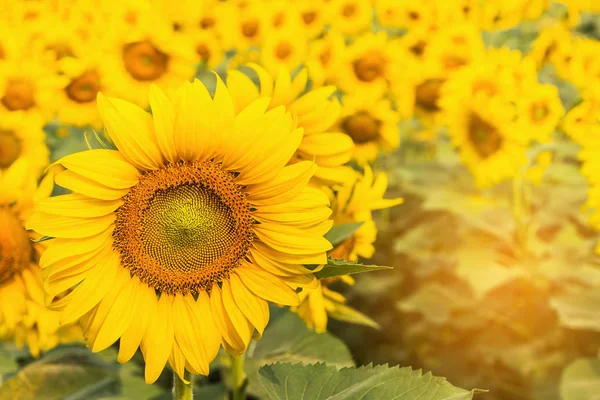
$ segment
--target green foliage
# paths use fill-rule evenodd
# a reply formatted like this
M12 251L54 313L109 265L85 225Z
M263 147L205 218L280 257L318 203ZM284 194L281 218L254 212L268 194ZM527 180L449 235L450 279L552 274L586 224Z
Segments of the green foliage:
M326 233L324 237L334 246L338 245L348 238L352 236L363 224L363 222L357 222L353 223L345 224L342 225L334 226Z
M331 278L338 276L349 275L380 270L391 269L389 266L365 265L356 262L339 259L328 258L328 263L321 269L315 272L314 275L319 279Z
M259 372L260 381L267 394L269 399L312 400L370 399L377 400L389 399L402 400L424 399L431 400L451 400L471 399L474 393L454 387L443 378L435 377L429 373L422 375L420 370L416 372L409 368L403 368L383 366L365 366L358 368L344 368L339 370L334 366L323 364L304 365L302 364L278 363L262 367Z

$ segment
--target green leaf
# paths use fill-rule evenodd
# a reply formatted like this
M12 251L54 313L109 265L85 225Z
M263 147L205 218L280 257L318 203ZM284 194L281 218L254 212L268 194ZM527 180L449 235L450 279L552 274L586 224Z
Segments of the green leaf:
M324 237L334 246L338 245L348 238L352 236L363 224L363 222L355 222L357 223L341 224L343 225L334 226L326 233Z
M303 321L295 314L287 310L281 310L279 319L275 316L265 331L261 340L254 342L255 346L248 350L245 366L249 382L247 392L258 396L264 394L258 379L258 371L261 366L277 362L308 363L326 362L331 365L342 367L354 366L351 354L343 342L329 333L317 333L308 329ZM274 307L272 314L278 313Z
M379 330L380 328L379 324L366 315L350 307L336 302L336 306L334 310L330 312L328 312L328 316L337 320L361 325L369 326Z
M581 358L568 365L563 372L560 384L560 394L562 400L589 400L597 398L600 388L600 360L589 358Z
M346 368L339 370L334 366L322 364L304 365L300 364L278 363L262 367L259 372L260 381L267 394L269 399L299 400L303 399L318 400L322 399L335 400L384 400L388 399L403 400L413 400L419 398L430 400L455 400L472 399L473 392L454 387L443 378L435 377L429 373L423 375L419 369L415 371L410 368L389 367L385 365L372 367L371 365L358 368Z
M7 381L0 388L0 398L17 398L21 400L36 399L34 400L67 399L71 400L95 398L101 395L110 396L118 393L118 368L102 361L87 349L69 347L52 351L43 358L28 365Z
M600 313L597 311L600 310L600 292L596 289L591 289L586 291L577 293L569 294L553 298L550 304L558 313L561 324L568 327L578 329L588 329L596 331L600 331Z
M336 259L328 258L328 263L320 270L313 274L319 279L331 278L331 277L355 274L360 273L381 270L390 269L392 268L387 266L365 265L352 261L348 261L341 259Z

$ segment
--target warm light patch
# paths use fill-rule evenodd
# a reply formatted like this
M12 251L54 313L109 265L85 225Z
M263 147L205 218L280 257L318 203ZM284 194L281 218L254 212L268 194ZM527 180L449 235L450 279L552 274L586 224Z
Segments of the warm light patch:
M155 47L148 41L143 41L127 44L123 50L123 58L126 70L130 73L132 77L138 80L145 81L155 80L159 78L166 72L168 64L168 55L162 52Z
M475 150L480 157L484 159L489 157L496 153L502 146L503 139L496 128L473 112L470 116L468 124L468 136Z
M386 59L378 52L374 51L366 54L354 61L353 65L354 73L359 80L365 82L371 82L383 76L385 69Z
M6 168L10 167L13 163L19 157L21 150L21 143L13 131L5 130L0 130L0 168Z
M341 126L345 133L349 135L355 143L361 144L362 143L366 143L371 141L378 137L381 124L381 122L365 112L359 112L348 117L342 122Z
M145 283L159 291L171 294L180 293L197 293L203 290L210 290L213 284L227 278L231 270L238 266L245 257L253 238L252 227L253 221L245 195L235 183L233 175L222 170L219 164L209 162L181 163L146 173L137 185L124 198L124 203L117 211L114 235L114 246L121 256L121 263Z
M1 100L2 104L8 109L12 111L23 110L27 110L35 106L34 89L33 85L31 83L24 80L12 80L9 81L4 94Z
M96 71L88 71L80 76L73 79L65 89L67 96L72 100L79 103L87 103L95 100L100 89L99 76Z
M13 278L13 276L29 266L32 255L32 249L31 242L27 233L19 220L9 208L5 207L0 207L0 225L2 228L0 231L0 284L3 284Z

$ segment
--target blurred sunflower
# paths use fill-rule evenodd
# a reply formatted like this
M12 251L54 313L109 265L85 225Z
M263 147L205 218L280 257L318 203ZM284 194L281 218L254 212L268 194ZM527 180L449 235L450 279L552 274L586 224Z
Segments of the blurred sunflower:
M291 29L278 31L268 36L263 43L261 47L261 58L260 56L261 65L272 74L276 74L282 67L290 71L292 71L302 64L306 57L307 47L307 42L301 31Z
M381 151L389 151L398 147L400 142L400 137L398 129L398 114L393 110L390 100L358 94L344 96L342 100L343 104L341 114L336 127L351 138L354 144L353 158L360 163L375 160Z
M337 31L330 30L323 38L315 40L310 43L307 58L305 62L312 82L313 87L319 87L327 83L331 83L339 70L340 63L343 59L345 44L343 35Z
M221 344L230 352L238 355L246 349L256 328L260 336L269 319L267 300L287 305L299 304L295 288L316 285L315 276L300 264L324 264L331 245L322 237L332 226L328 197L317 190L306 186L317 166L310 160L286 166L302 139L302 130L295 127L292 117L282 106L266 112L270 99L259 98L235 115L232 97L218 78L214 99L199 81L184 84L169 98L155 85L150 90L151 115L132 103L99 95L98 106L106 129L118 150L100 149L71 154L56 162L64 168L56 177L57 184L73 192L39 202L35 213L28 221L28 228L51 237L46 254L45 288L52 297L76 285L72 291L53 305L60 310L62 324L81 319L83 331L93 352L105 349L120 339L119 362L127 362L140 346L146 362L146 382L155 382L168 360L181 379L185 370L205 375Z
M266 15L261 4L254 2L249 2L245 4L241 10L239 5L226 3L222 10L222 17L220 21L219 31L225 48L241 51L253 46L258 46L265 38L267 27Z
M49 151L45 143L45 135L43 131L43 122L39 116L35 115L27 117L23 115L14 115L0 119L0 172L9 168L18 160L22 159L26 160L34 176L37 177L48 164Z
M0 337L5 340L14 340L19 347L24 344L28 345L30 353L35 357L39 356L40 352L56 346L59 342L80 339L82 334L77 335L77 327L71 326L59 331L58 313L46 309L44 302L44 291L42 285L42 273L37 263L43 244L30 241L40 237L34 233L29 233L25 230L24 221L31 213L35 201L49 196L53 187L51 177L43 180L38 189L34 176L29 169L29 163L24 159L19 159L6 170L0 171L0 220L2 227L0 253Z
M403 56L397 46L392 47L385 32L368 33L359 37L345 49L344 60L337 74L336 82L344 92L353 93L358 92L380 96L385 92L389 81L395 78L402 78L397 72L394 67Z
M100 65L99 73L103 79L103 85L106 92L135 103L142 107L148 107L148 86L153 83L161 87L167 87L178 86L192 78L195 73L196 52L190 40L177 40L172 28L157 14L141 14L134 27L130 28L120 25L113 29L109 29L102 41L103 51L107 56Z
M308 0L306 1L295 3L295 13L300 25L303 30L305 35L310 39L314 39L318 37L323 33L325 26L325 11L321 1L317 0Z
M346 35L356 35L370 29L372 22L372 8L370 0L329 0L325 6L327 14L325 18L326 22L331 25L332 29L339 31Z
M41 116L45 123L53 118L56 108L54 97L55 93L65 87L67 82L65 78L57 75L52 65L46 65L41 60L31 57L24 59L7 60L0 63L0 119L13 118L17 115L22 114L29 116L36 114Z
M564 113L564 110L556 87L552 85L546 85L536 84L523 91L524 96L520 96L518 102L518 107L519 123L524 134L540 142L544 143L550 141L552 135Z
M420 0L403 1L385 0L376 0L375 5L375 10L378 20L383 26L397 28L405 28L411 30L420 27L426 26L432 23L434 16L434 10L429 2Z
M327 86L311 90L305 93L307 84L307 73L306 69L301 70L293 79L287 69L281 68L275 80L261 66L250 64L251 69L259 76L259 89L249 76L239 71L232 70L228 71L227 79L234 101L236 110L240 110L259 97L267 97L272 98L268 108L272 108L282 105L286 107L297 120L298 126L304 130L302 140L291 162L296 162L306 160L314 160L318 167L314 175L313 182L327 184L344 182L352 179L353 175L351 168L344 166L352 157L353 143L347 135L331 130L340 112L340 105L337 99L332 97L336 87Z
M519 129L516 123L516 109L511 103L507 103L500 97L477 96L459 103L460 106L451 106L443 111L447 117L448 131L454 145L459 149L464 164L469 168L475 179L477 186L486 188L507 179L512 178L527 161L526 156L527 145L531 139ZM443 109L447 104L442 104Z
M334 226L362 222L361 226L348 238L328 253L332 258L357 261L359 257L367 259L372 257L375 251L374 244L377 234L377 229L372 217L372 210L389 208L402 203L403 198L387 199L383 198L388 185L387 175L380 173L375 176L369 166L365 164L364 175L356 174L354 183L336 187L332 191L328 191L332 202ZM375 326L377 325L366 316L345 305L346 300L343 295L329 287L333 284L341 282L351 285L355 282L350 275L320 280L318 288L308 289L300 293L301 303L297 306L292 308L306 323L308 327L318 332L324 332L327 326L328 316L335 319Z

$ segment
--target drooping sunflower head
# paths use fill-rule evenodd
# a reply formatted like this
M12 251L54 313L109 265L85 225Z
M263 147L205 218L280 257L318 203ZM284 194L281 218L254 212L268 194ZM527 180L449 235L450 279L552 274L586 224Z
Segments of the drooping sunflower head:
M64 324L81 318L85 335L94 351L105 349L120 338L119 362L128 361L140 346L146 361L146 380L153 383L167 362L182 376L185 369L206 375L221 343L233 354L244 352L255 330L261 334L268 320L267 300L287 305L299 302L295 289L316 284L313 274L301 264L322 264L331 245L322 237L331 227L329 201L323 193L306 185L317 168L311 160L287 165L301 142L302 133L283 106L267 110L270 98L259 98L237 113L229 91L218 77L214 98L198 80L184 85L169 98L155 85L150 92L152 115L131 103L98 95L99 112L116 149L101 149L72 154L58 161L56 183L74 192L40 202L28 226L43 235L54 236L42 258L46 288L51 296L60 295L68 288L78 285L53 307L60 309ZM76 265L64 270L65 260Z

